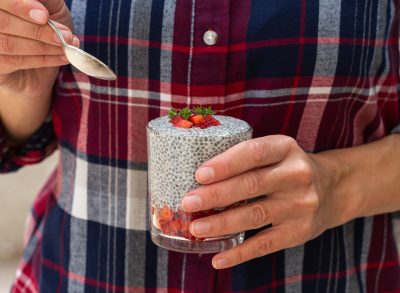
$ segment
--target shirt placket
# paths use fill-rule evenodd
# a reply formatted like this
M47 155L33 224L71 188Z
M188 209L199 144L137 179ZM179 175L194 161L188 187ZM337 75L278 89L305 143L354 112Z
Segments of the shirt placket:
M220 0L216 1L210 0L194 1L192 40L190 60L189 81L190 79L189 90L190 104L195 105L211 105L216 111L223 111L225 106L226 82L226 77L228 57L229 34L230 18L230 4L228 0Z
M188 104L193 106L198 105L211 105L214 110L222 112L225 108L226 78L228 56L230 13L229 14L230 5L228 0L193 0L194 9L192 10L191 47L189 57L188 80ZM185 263L184 284L182 289L195 292L215 292L216 284L218 283L216 271L211 267L211 255L205 255L201 257L197 255L188 255Z

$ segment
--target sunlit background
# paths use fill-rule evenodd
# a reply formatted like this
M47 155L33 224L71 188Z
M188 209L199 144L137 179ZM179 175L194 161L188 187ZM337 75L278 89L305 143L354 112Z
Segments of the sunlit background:
M0 174L0 268L0 293L9 292L10 286L15 276L16 268L22 252L22 246L23 234L26 217L31 206L33 199L43 185L50 173L54 169L57 159L57 154L54 154L44 162L38 165L24 168L16 173L8 174Z

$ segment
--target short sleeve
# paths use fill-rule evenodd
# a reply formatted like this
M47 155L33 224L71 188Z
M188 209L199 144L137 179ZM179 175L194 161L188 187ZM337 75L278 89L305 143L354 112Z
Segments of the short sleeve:
M49 117L42 125L27 141L24 145L17 147L11 147L7 140L6 132L4 128L0 123L0 173L16 171L23 166L35 164L40 162L50 155L56 148L56 141L51 119Z

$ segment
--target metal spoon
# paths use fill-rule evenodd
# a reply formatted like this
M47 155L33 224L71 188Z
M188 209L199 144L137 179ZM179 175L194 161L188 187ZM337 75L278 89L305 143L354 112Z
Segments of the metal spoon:
M49 19L48 22L49 26L55 31L62 43L65 55L69 62L75 67L82 72L88 75L99 79L108 80L114 80L117 78L115 73L105 64L101 61L95 57L84 51L76 47L69 45L64 39L60 31L52 20Z

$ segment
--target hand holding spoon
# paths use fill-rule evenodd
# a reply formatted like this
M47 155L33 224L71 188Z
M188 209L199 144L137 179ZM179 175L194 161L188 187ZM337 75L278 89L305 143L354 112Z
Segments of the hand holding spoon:
M76 68L82 72L88 75L99 79L108 80L116 80L116 74L105 64L101 61L95 57L84 51L78 48L68 44L64 39L60 31L52 20L49 19L48 22L49 26L55 31L62 43L65 55L69 62Z

